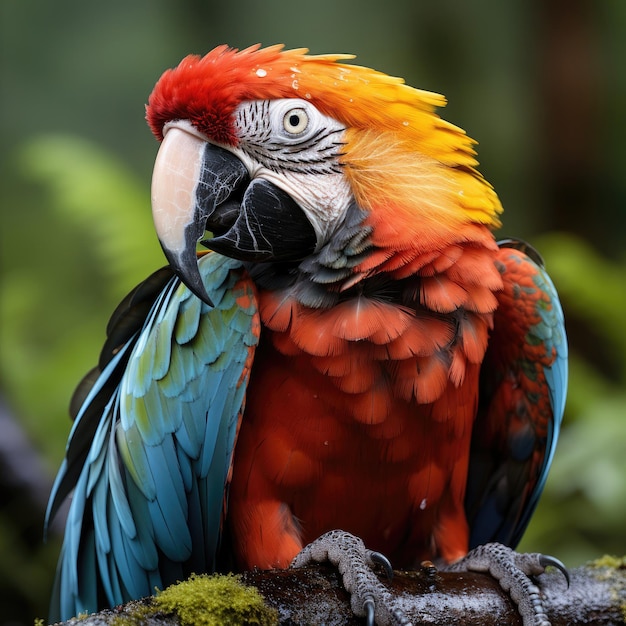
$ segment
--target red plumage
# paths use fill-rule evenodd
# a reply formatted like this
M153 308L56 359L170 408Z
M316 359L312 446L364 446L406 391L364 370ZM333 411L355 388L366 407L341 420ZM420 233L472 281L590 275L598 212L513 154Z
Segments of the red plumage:
M405 286L410 297L404 305L397 297L349 297L331 309L313 310L270 290L259 293L263 332L248 390L248 401L236 451L229 505L229 522L240 567L286 567L303 545L329 529L341 527L361 536L368 545L388 555L399 566L409 567L436 555L454 561L468 550L468 528L463 506L472 427L478 400L479 365L485 352L496 299L487 297L479 285L462 286L485 277L452 272L453 264L436 279L447 288L433 289L429 278L409 280ZM473 244L468 256L490 269L488 282L496 287L500 284L490 241L482 251ZM467 311L460 319L450 295L455 286Z

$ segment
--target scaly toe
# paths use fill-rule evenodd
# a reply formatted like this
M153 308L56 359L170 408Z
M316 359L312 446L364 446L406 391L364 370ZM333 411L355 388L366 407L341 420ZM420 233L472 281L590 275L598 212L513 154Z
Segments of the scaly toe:
M383 554L366 549L361 539L344 531L335 530L327 533L303 548L292 562L291 567L301 567L314 562L320 563L328 561L336 567L341 574L344 587L351 597L351 609L356 616L365 617L367 626L411 626L410 622L402 610L394 606L394 598L387 588L379 581L372 568L376 565L380 565L384 568L388 578L392 578L393 572L391 564Z

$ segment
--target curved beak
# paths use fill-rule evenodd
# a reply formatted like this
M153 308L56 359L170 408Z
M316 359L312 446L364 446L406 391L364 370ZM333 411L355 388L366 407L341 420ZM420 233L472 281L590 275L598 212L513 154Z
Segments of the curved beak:
M166 133L157 155L153 172L151 197L153 218L157 235L169 263L189 289L208 304L212 305L199 272L197 264L196 245L200 238L204 236L208 216L247 178L247 171L240 160L225 150L213 146L200 137L178 127L171 127Z
M313 251L317 244L315 231L299 205L284 191L262 178L251 180L246 167L234 154L209 142L194 132L191 126L182 123L167 129L156 159L152 182L152 211L156 232L170 265L192 292L207 303L212 304L201 277L197 264L196 245L208 229L213 237L201 241L202 245L227 256L246 261L281 261L302 259Z

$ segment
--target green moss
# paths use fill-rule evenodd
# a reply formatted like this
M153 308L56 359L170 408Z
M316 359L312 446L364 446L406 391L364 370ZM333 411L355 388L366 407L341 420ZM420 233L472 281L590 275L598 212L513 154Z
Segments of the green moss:
M590 564L591 566L599 568L606 567L616 569L622 568L626 568L626 557L619 557L611 555L604 555L604 556L594 560Z
M278 623L278 616L275 610L265 605L263 598L256 588L243 585L240 581L240 577L232 575L192 575L189 580L174 585L157 594L153 602L153 609L165 613L175 613L183 626L197 626L246 625L272 626Z
M147 606L138 602L131 605L126 605L124 614L112 617L109 622L109 626L142 626L145 622L146 617L153 615L155 611L151 606Z
M606 580L614 578L617 570L626 568L626 557L620 557L609 555L605 555L590 562L589 566L593 567L596 571L595 577L599 580Z

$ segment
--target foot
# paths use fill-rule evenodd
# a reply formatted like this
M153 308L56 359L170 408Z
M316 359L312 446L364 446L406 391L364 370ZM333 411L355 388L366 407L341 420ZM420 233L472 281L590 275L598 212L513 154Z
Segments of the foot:
M501 588L508 593L517 606L519 614L522 618L524 626L550 626L550 622L545 612L538 586L534 583L533 578L544 572L547 566L554 566L562 572L569 587L569 575L566 568L557 558L536 553L518 553L502 544L490 543L478 547L469 552L467 556L444 569L448 571L472 571L488 573L497 580Z
M336 530L326 533L305 547L291 563L291 567L302 567L312 563L329 562L336 566L342 576L344 587L351 596L351 607L354 614L359 617L365 617L367 626L411 626L411 623L401 610L393 607L394 597L378 579L372 569L378 564L384 568L389 579L394 575L390 562L382 554L367 549L361 539L344 531Z

